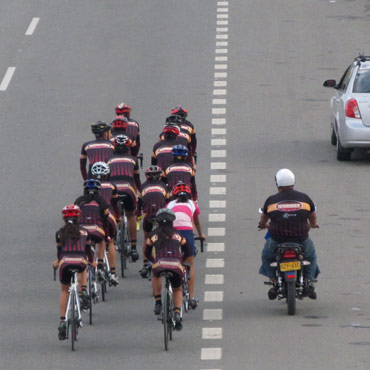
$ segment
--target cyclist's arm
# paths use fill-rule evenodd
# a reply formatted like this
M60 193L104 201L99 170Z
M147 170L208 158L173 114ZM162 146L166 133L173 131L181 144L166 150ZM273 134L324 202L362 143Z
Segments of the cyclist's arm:
M84 180L88 179L87 178L87 172L86 168L87 160L87 153L85 149L85 145L83 145L81 150L80 161L80 168L81 174Z
M141 189L140 172L138 162L138 160L136 160L136 162L134 170L134 179L137 190L140 191Z
M117 220L120 216L120 213L118 205L118 193L117 188L118 187L114 186L114 189L112 193L111 204L114 211L114 213Z
M198 199L197 190L195 179L195 176L193 175L190 180L191 182L191 187L192 197L195 202Z
M143 201L141 195L141 193L138 198L137 205L136 215L137 217L141 216L142 207L143 205Z
M310 227L312 228L316 228L318 227L317 220L317 216L315 211L314 211L310 213L308 218Z
M259 229L265 229L269 227L268 220L269 220L269 216L265 214L262 214L258 225Z
M205 239L205 235L202 232L201 223L200 225L199 215L198 213L194 213L193 220L194 225L197 230L199 237Z
M190 256L191 252L191 248L187 242L185 238L182 238L181 244L181 248L183 252L183 254L182 258L183 262Z
M139 151L139 147L137 146L137 142L135 141L133 141L130 148L131 152L132 155L136 157L137 157Z
M193 157L196 151L197 143L196 133L194 132L190 135L191 139L191 145L192 151L192 155Z
M153 263L155 262L154 257L152 255L153 244L150 238L148 238L146 242L144 253L145 257L150 261Z

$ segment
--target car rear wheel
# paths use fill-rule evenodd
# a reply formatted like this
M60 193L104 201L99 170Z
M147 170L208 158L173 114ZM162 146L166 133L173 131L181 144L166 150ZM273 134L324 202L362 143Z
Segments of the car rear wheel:
M337 144L337 137L335 132L333 128L332 127L331 140L331 144L334 146L338 145Z
M351 151L352 150L343 148L340 142L340 140L338 136L337 139L337 160L340 161L349 161L351 158Z

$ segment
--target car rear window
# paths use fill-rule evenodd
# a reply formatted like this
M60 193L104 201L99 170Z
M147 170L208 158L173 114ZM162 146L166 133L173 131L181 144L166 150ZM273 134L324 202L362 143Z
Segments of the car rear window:
M370 93L370 69L366 68L367 69L360 69L357 74L355 78L353 89L354 94L355 93Z

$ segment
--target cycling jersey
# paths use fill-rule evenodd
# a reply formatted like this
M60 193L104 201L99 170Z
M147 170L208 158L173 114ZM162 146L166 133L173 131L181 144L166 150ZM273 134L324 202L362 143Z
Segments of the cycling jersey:
M176 215L176 218L173 224L177 230L193 230L193 218L195 214L200 215L200 210L197 204L193 200L189 200L186 202L178 202L177 200L173 200L167 204L167 208L171 209Z
M119 218L118 199L118 191L116 185L113 184L109 181L105 180L101 182L101 195L108 205L110 212L116 216L116 218Z
M147 215L150 217L154 217L158 210L162 208L165 208L167 199L168 199L169 195L166 185L162 181L158 180L148 180L142 184L141 191L138 198L138 208L139 210L143 209L145 215Z
M99 161L107 162L107 159L113 155L114 146L112 141L100 138L95 140L84 143L81 150L80 161L80 169L82 176L84 180L91 177L91 168L93 164ZM89 169L88 174L86 170L87 159L89 160Z
M305 194L292 189L287 189L269 197L266 201L263 208L263 213L268 216L271 220L269 229L271 238L279 242L289 241L296 242L304 241L308 237L309 227L308 218L310 214L315 211L315 206L311 199Z
M176 138L163 138L165 139L159 141L154 145L153 150L151 161L152 166L153 165L157 165L163 170L165 170L171 163L173 159L172 150L173 146L178 145L179 145L179 143L176 136Z
M128 118L128 124L127 131L128 135L131 139L135 141L136 144L135 149L135 153L137 154L132 154L136 156L138 153L140 149L140 127L138 122L137 121L130 118L129 120Z
M196 151L197 144L196 133L194 126L191 122L185 119L184 119L182 123L181 124L181 131L188 131L186 132L190 135L191 143L191 156L193 156Z

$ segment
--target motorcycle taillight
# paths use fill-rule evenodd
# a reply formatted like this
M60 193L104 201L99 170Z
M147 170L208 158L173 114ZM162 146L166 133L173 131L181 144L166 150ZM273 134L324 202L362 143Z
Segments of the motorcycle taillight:
M288 250L290 251L284 251L283 256L281 257L286 258L296 258L297 256L296 252L294 251Z

